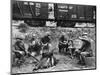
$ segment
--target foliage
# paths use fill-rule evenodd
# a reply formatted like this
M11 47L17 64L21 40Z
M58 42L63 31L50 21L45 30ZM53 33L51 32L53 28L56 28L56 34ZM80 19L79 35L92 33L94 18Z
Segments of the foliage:
M27 24L23 23L21 23L18 27L19 31L23 33L26 33L28 29L28 28Z

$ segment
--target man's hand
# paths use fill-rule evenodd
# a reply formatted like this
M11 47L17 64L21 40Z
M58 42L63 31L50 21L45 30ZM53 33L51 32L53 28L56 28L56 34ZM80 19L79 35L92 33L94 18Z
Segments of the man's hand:
M80 53L82 52L78 49L76 49L75 52Z
M23 51L19 51L19 53L23 55L25 53Z
M67 41L61 42L60 40L60 44L67 44Z

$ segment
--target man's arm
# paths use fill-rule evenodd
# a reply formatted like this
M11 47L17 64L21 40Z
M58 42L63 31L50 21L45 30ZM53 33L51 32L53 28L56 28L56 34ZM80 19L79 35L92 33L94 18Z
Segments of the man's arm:
M58 42L61 44L63 44L63 42L61 41Z

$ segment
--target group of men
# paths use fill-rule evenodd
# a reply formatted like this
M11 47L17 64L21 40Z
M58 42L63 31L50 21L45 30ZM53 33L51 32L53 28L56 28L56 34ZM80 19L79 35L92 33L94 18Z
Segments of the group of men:
M77 39L71 40L73 39L69 40L67 38L66 39L64 35L61 36L59 40L59 46L58 44L59 49L59 53L69 53L71 57L72 58L77 57L78 61L79 59L78 64L82 65L86 65L85 60L86 57L92 57L93 56L93 52L91 48L91 41L90 40L94 41L86 35L89 35L87 33L83 33L82 36Z
M51 44L51 40L50 36L51 36L50 34L46 34L44 37L43 36L39 42L35 40L37 39L33 38L32 38L28 48L26 52L24 44L23 39L19 38L16 38L16 43L14 45L14 49L15 47L14 52L17 59L18 57L18 60L20 60L26 55L30 56L34 56L37 55L42 54L42 56L40 60L40 64L39 62L38 67L34 68L36 69L40 68L47 67L55 65L56 61L56 59L53 55L53 53L51 49L50 51ZM74 44L74 40L68 40L67 37L66 39L64 35L62 35L59 40L58 49L59 47L59 53L65 52L69 52L72 58L74 58L75 55L77 57L79 61L78 64L84 65L86 64L85 61L85 57L90 56L92 56L91 42L89 41L85 38L86 39L80 38L79 38L82 43L82 45L78 48L74 46L75 42ZM83 35L83 37L85 37L88 35Z
M36 59L34 60L38 60L36 61L40 63L36 66L38 66L37 69L39 68L48 67L55 65L56 61L55 57L53 56L53 52L50 50L51 44L50 34L46 33L46 35L40 39L40 41L37 40L37 38L32 37L28 46L28 48L26 51L25 47L24 42L23 40L25 39L17 38L16 37L16 41L14 45L14 50L13 51L15 54L15 59L13 60L17 59L19 60L17 61L22 60L23 57L28 56L28 57L32 56L32 57ZM34 57L37 55L42 55L41 59L39 60Z

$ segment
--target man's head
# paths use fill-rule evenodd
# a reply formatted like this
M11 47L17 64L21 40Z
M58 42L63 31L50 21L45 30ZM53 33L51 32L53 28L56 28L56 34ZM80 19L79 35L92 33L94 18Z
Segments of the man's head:
M37 34L32 34L33 37L37 36L35 35Z
M65 36L67 34L64 32L62 32L62 35Z
M83 33L82 35L83 37L88 35L88 33Z
M50 32L46 32L46 36L50 36Z
M18 41L22 41L24 39L20 38L14 38Z
M79 39L85 39L86 40L88 36L88 33L83 33L82 36L79 37Z

